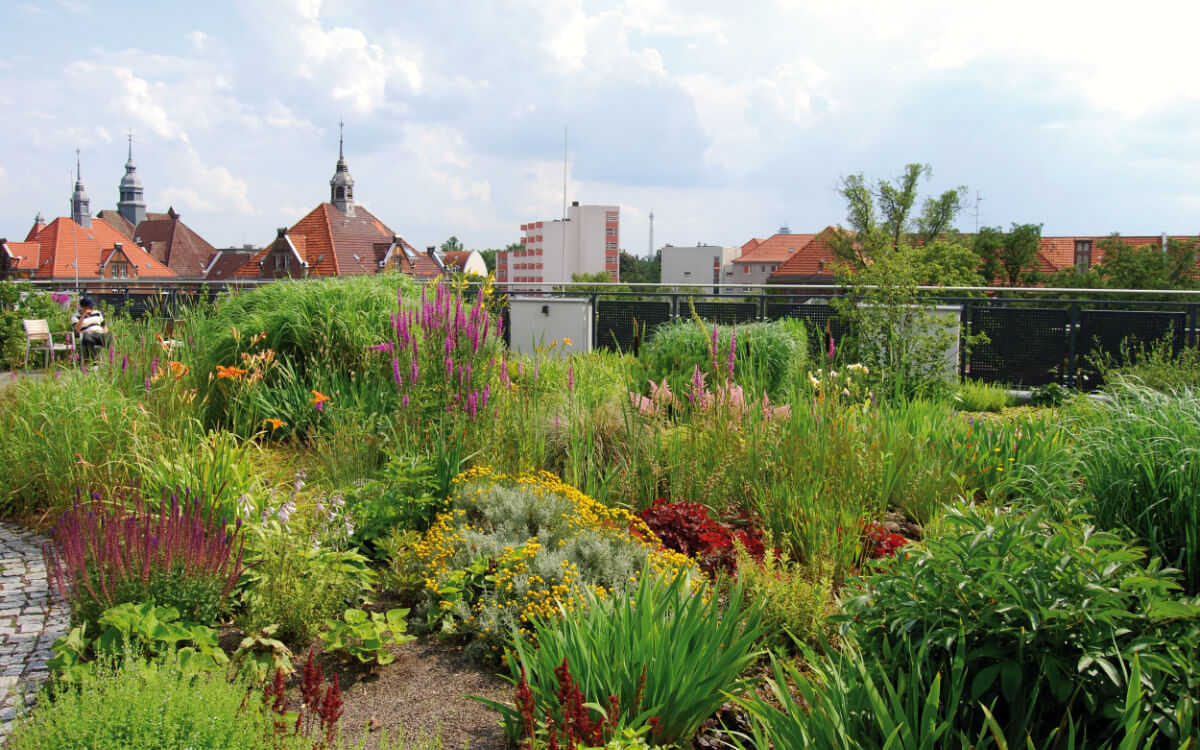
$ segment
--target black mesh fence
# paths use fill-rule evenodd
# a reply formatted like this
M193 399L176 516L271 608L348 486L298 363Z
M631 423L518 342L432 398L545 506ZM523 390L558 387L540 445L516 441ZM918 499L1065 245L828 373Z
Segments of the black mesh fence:
M686 316L693 309L700 318L706 321L723 325L733 325L753 322L757 320L759 306L757 302L738 302L732 301L726 302L704 301L693 302L681 301L679 307L680 316Z
M1034 387L1062 381L1068 350L1069 309L1015 308L992 306L971 307L969 329L972 334L986 334L988 342L975 344L970 351L967 376L985 382Z
M1084 388L1099 386L1102 382L1097 365L1102 360L1116 366L1126 364L1124 353L1136 354L1163 343L1172 354L1177 354L1184 348L1188 313L1173 311L1119 310L1105 309L1087 309L1080 311L1076 336L1076 347L1080 386Z
M596 306L596 342L598 347L612 350L633 351L635 337L645 340L661 325L671 320L671 303L663 301L625 300L598 300Z

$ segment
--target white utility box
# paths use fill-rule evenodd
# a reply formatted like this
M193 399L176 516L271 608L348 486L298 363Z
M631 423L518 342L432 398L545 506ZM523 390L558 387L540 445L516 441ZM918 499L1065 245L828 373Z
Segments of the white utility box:
M542 353L560 356L565 353L577 352L586 353L591 351L593 334L593 309L591 300L586 298L529 297L511 297L510 302L510 319L509 323L510 347L513 351L524 354L533 354L536 347L541 347ZM550 347L556 340L558 345Z

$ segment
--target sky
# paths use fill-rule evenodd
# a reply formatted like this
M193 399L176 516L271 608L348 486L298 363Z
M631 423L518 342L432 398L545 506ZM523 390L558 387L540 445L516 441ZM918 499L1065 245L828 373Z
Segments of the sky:
M893 180L910 161L931 165L923 196L965 185L969 199L957 228L1041 222L1044 235L1200 234L1200 84L1194 51L1200 8L1195 0L1127 2L1048 0L983 3L937 0L583 0L255 0L195 3L2 0L0 26L8 31L0 51L0 237L23 239L38 211L49 217L67 214L77 147L93 212L116 206L130 133L149 211L178 210L186 223L216 246L263 245L329 196L341 121L357 201L417 248L441 243L454 234L469 248L502 247L520 238L520 224L562 215L565 131L567 200L620 206L622 249L644 256L651 247L649 213L654 212L654 247L700 243L735 246L779 231L812 232L847 220L837 186L846 174Z

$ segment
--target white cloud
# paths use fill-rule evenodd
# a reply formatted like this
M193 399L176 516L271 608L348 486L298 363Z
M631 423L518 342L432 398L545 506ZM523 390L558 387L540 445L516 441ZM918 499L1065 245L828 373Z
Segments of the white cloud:
M296 65L295 71L319 89L329 91L335 100L348 103L357 112L370 113L387 102L389 86L401 85L408 93L421 93L423 80L419 62L415 57L370 40L364 31L344 25L326 29L320 18L321 0L290 0L275 14L291 27L287 33L272 35L278 39L288 39L288 44L277 51L285 57L288 65Z
M204 52L208 46L209 37L205 32L198 30L193 30L185 36L191 42L194 49L199 52Z

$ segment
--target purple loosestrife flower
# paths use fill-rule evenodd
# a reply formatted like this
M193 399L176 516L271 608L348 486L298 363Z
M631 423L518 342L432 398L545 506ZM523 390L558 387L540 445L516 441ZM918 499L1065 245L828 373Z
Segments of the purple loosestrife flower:
M147 376L144 381L144 387L146 392L149 393L151 390L151 379Z
M568 391L572 394L574 391L575 382L574 375L573 364L570 364L568 370Z
M368 346L369 350L382 353L393 353L393 345L391 341L387 341L382 343Z
M485 384L482 391L480 405L480 410L486 409L490 394L490 385Z
M123 353L122 357L121 370L122 374L125 374L128 368L128 355Z
M158 371L158 367L159 359L157 356L153 358L151 365L151 377L157 376Z
M417 383L419 375L419 368L417 359L413 358L410 363L410 383L415 385Z
M407 409L410 403L408 394L404 394L402 398L402 404L403 408Z
M394 356L392 360L394 380L397 385L403 385L403 378L401 372L399 359Z
M477 391L473 390L467 395L467 410L470 418L474 420L476 416L478 401Z
M444 362L446 370L446 377L448 378L452 377L454 368L454 364L452 359L448 356L444 357Z
M111 367L114 363L115 355L115 347L110 346L108 350L108 358L109 364Z

